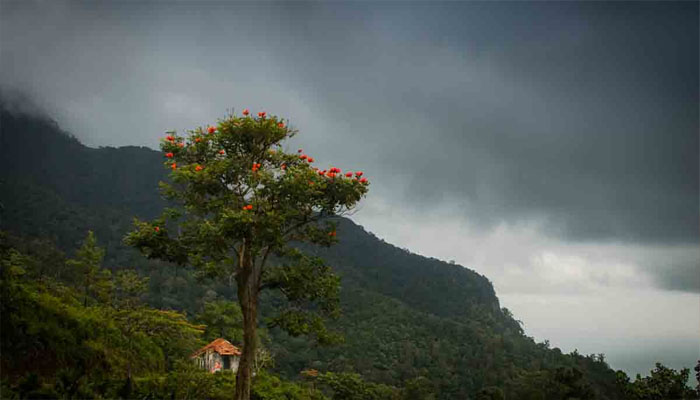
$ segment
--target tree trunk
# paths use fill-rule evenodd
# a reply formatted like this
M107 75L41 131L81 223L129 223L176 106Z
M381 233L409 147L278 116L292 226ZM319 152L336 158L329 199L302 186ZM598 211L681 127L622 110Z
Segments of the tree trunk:
M250 400L252 382L252 369L255 355L257 340L256 334L257 326L257 305L259 289L260 269L256 267L250 255L249 251L244 251L242 268L240 268L236 278L238 291L238 297L243 316L243 347L241 350L242 354L237 373L236 383L235 400Z

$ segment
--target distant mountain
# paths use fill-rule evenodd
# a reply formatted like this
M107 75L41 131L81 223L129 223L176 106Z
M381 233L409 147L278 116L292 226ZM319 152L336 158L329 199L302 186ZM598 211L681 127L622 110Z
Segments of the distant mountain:
M487 278L467 268L416 255L387 243L347 219L339 219L339 244L329 249L310 247L304 249L322 256L342 277L342 316L331 325L345 334L345 343L332 347L313 347L305 338L293 338L272 330L270 348L274 351L278 372L294 379L303 368L358 372L369 380L396 385L424 376L440 399L456 399L505 394L512 398L536 398L537 393L568 393L579 398L621 399L615 385L615 374L601 358L576 354L566 355L526 336L520 325L506 309L501 309L492 285ZM150 301L153 306L196 312L206 300L223 297L233 299L235 290L222 282L196 282L189 271L146 260L121 242L134 216L148 218L157 215L165 204L158 194L157 181L167 179L161 153L145 147L90 148L83 145L49 118L3 108L0 113L0 229L24 236L49 238L65 251L72 254L89 230L94 230L101 244L107 248L106 265L111 268L136 267L150 276Z

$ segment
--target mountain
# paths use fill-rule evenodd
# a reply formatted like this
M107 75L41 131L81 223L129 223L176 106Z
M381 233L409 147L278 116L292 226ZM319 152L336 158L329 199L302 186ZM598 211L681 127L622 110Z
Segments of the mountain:
M487 278L467 268L416 255L385 242L348 219L339 219L339 244L329 249L308 247L303 250L322 256L342 277L342 316L330 325L345 335L345 343L330 347L315 347L304 338L294 338L274 330L270 331L269 347L274 353L277 373L293 379L304 369L359 372L366 380L398 386L423 378L439 399L455 399L506 394L510 398L536 398L538 392L553 390L580 398L621 399L616 383L616 376L601 357L562 353L525 335L520 324L506 309L502 309L491 283ZM132 266L150 277L149 302L154 307L180 310L192 315L201 309L207 300L235 298L235 290L224 282L198 282L193 278L192 271L146 260L134 250L123 245L122 238L130 228L133 217L153 218L165 204L158 194L157 181L167 179L161 153L145 147L90 148L83 145L48 117L10 110L4 106L0 112L0 230L27 237L47 238L68 254L78 248L88 230L94 230L101 246L106 247L105 266L113 270Z

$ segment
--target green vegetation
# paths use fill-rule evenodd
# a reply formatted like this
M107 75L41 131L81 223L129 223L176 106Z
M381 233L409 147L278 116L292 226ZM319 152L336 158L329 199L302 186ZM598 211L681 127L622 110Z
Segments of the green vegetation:
M2 398L127 398L230 399L235 389L236 378L231 372L211 373L198 368L187 357L206 342L201 339L204 330L208 336L218 329L225 333L239 334L235 326L240 320L222 321L215 327L193 324L182 313L154 309L141 303L147 280L131 270L120 270L114 278L104 278L100 286L110 288L103 292L90 292L85 303L84 268L60 281L42 274L43 269L80 265L90 259L92 269L97 275L106 272L97 262L101 249L95 246L95 237L91 232L78 252L78 258L70 260L43 258L42 254L56 254L56 249L33 244L28 255L21 239L2 232L0 236L0 315L2 319ZM255 378L251 399L326 399L324 392L336 399L355 390L334 382L334 374L323 375L318 382L297 383L286 381L260 368ZM208 303L197 319L206 320L211 311L225 309L240 314L234 303ZM367 384L371 388L383 388L383 385ZM353 382L364 382L353 375Z
M219 121L218 126L191 131L187 139L171 132L161 143L172 183L161 182L160 187L165 197L180 207L169 207L153 222L135 221L136 229L128 234L125 241L148 257L194 267L201 276L235 282L243 323L242 355L238 369L235 400L250 399L253 364L256 357L259 295L264 289L277 289L289 304L269 320L269 324L280 328L293 335L314 334L322 341L331 341L333 336L328 333L322 319L323 315L334 316L338 314L339 280L320 258L310 256L289 245L290 242L330 246L335 241L336 227L328 218L351 210L367 191L368 183L361 172L340 174L340 169L334 167L327 171L312 167L313 158L301 153L286 154L281 144L296 133L275 116L261 112L253 119L245 109L241 117L233 115Z
M134 215L144 221L158 218L160 210L175 205L160 198L154 183L169 180L161 167L162 154L149 149L132 147L91 149L83 146L46 119L1 112L3 133L0 137L0 203L1 255L1 398L232 398L236 377L229 373L212 374L195 368L187 356L214 337L224 337L239 346L243 337L241 308L233 302L238 289L226 279L203 276L200 268L147 259L121 240L131 230ZM278 327L263 327L290 303L277 293L264 291L260 296L259 367L250 396L255 399L559 399L563 398L630 399L693 398L698 397L686 384L688 373L658 366L650 377L631 380L623 373L613 371L602 357L563 353L529 337L508 310L501 308L488 279L466 268L418 256L381 241L347 219L336 218L338 244L330 248L307 245L296 246L308 257L322 257L340 278L340 317L327 323L329 330L342 333L344 341L325 347L305 338L292 336Z
M97 263L101 250L95 247L94 236L90 233L76 259L65 261L61 259L43 258L42 255L54 253L54 249L31 246L35 255L20 251L19 239L3 234L0 238L0 291L2 299L2 365L3 381L7 380L7 389L21 397L77 397L81 398L129 396L133 375L165 373L174 360L183 359L200 344L198 337L203 328L188 322L184 314L153 309L142 304L140 300L146 282L133 271L123 270L112 280ZM101 290L85 291L85 268L87 264L95 275L101 277L97 285ZM41 272L47 268L69 271L60 281ZM68 268L80 266L74 272Z
M649 376L645 377L637 376L634 382L630 382L629 377L621 371L618 371L618 384L623 388L625 399L636 400L686 399L696 399L700 396L700 392L693 390L687 386L690 371L687 367L679 371L668 368L657 362L656 367L651 371ZM700 374L700 360L696 369Z

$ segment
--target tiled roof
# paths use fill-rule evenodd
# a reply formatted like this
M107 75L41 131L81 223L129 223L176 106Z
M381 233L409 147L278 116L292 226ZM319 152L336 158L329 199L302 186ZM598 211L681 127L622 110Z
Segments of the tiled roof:
M235 346L226 340L222 338L218 338L213 341L207 345L194 352L191 356L191 358L196 357L210 349L222 355L241 355L241 351Z

